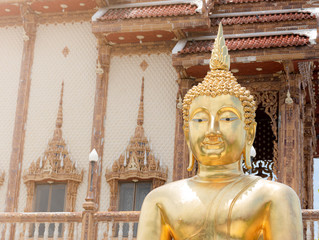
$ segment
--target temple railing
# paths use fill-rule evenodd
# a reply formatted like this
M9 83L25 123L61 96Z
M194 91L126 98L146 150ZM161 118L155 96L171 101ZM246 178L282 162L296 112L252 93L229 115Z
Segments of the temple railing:
M0 213L0 240L26 240L37 239L60 240L80 240L81 238L82 226L83 214L82 212L78 212L34 213L27 212L19 213L13 212L15 213ZM137 225L140 213L141 212L95 212L93 218L94 226L98 226L96 234L98 240L132 240L136 238ZM302 210L305 240L315 240L319 239L319 231L318 227L319 217L319 210ZM15 237L12 236L13 232Z
M8 212L4 213L0 213L0 238L3 240L18 240L26 239L24 240L39 239L52 239L57 240L68 239L81 239L82 219L82 212L53 212L55 213L47 212L24 212L20 213L14 212Z
M98 222L98 235L97 239L100 240L104 239L108 240L115 239L123 240L125 239L130 240L135 239L137 231L137 225L139 218L140 212L136 211L129 211L125 212L97 212L94 216L96 222Z
M319 210L307 209L303 209L302 212L303 221L304 229L305 233L304 231L305 240L319 240Z

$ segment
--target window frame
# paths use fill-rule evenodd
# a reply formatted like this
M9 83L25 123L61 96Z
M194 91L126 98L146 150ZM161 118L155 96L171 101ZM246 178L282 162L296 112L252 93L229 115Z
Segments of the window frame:
M55 182L51 183L43 182L38 182L40 183L35 183L34 195L33 202L33 211L31 212L36 212L36 202L38 193L37 186L42 185L48 185L49 187L49 193L47 209L50 209L51 211L51 204L52 198L51 200L52 194L53 185L63 185L65 186L64 197L63 212L65 212L67 205L67 197L68 183L62 182ZM50 211L45 211L48 212L52 212Z
M149 180L146 180L142 181L119 181L117 186L118 190L117 189L118 195L117 193L118 197L117 202L118 211L141 211L135 209L136 207L136 199L137 185L140 183L149 183L150 185L150 193L153 189L153 181ZM120 205L121 191L120 193L121 184L125 184L123 183L132 183L134 184L133 199L133 210L120 210Z

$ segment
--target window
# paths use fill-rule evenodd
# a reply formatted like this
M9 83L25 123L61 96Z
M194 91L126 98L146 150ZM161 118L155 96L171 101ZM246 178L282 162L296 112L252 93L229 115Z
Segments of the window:
M37 212L63 212L65 207L66 184L37 184L36 187L36 194L34 206L34 211ZM53 237L54 229L55 227L53 223L49 225L49 237ZM44 235L45 226L44 224L40 224L39 229L39 235L40 237ZM60 224L58 229L59 237L63 236L62 235L62 224Z
M119 211L140 211L142 206L142 204L147 194L151 191L152 187L152 183L150 182L119 182ZM123 226L123 236L126 237L128 236L129 226L126 222ZM137 223L135 223L133 229L133 236L136 237L137 233Z

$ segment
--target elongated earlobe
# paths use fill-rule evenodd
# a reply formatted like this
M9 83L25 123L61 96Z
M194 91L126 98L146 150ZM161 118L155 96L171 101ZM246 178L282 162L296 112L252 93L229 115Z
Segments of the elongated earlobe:
M192 171L194 166L195 160L194 154L193 156L191 149L190 151L189 149L189 165L187 169L187 171Z
M251 163L250 154L251 146L250 146L246 144L246 146L244 148L243 155L245 163L245 165L248 170L252 168Z
M251 155L255 158L256 152L251 150L255 148L253 148L253 143L255 138L256 128L257 124L256 123L252 123L252 124L248 130L247 131L246 141L245 146L243 151L243 155L245 163L247 169L251 169L252 168L251 161ZM251 154L252 152L255 152L255 154Z

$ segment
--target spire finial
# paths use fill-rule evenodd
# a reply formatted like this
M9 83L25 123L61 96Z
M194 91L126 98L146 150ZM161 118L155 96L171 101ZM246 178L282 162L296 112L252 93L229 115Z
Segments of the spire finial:
M217 36L215 40L214 47L212 51L210 63L210 69L213 70L224 70L228 71L230 67L230 57L228 53L228 49L226 45L224 36L223 35L223 28L221 23L220 22Z
M138 112L137 125L138 125L142 126L144 121L144 76L142 79L141 95L140 99L140 103Z
M63 97L64 85L64 81L62 81L62 85L61 89L60 100L58 112L57 117L56 124L56 128L60 128L62 127L63 119L63 106L62 108L63 102Z

